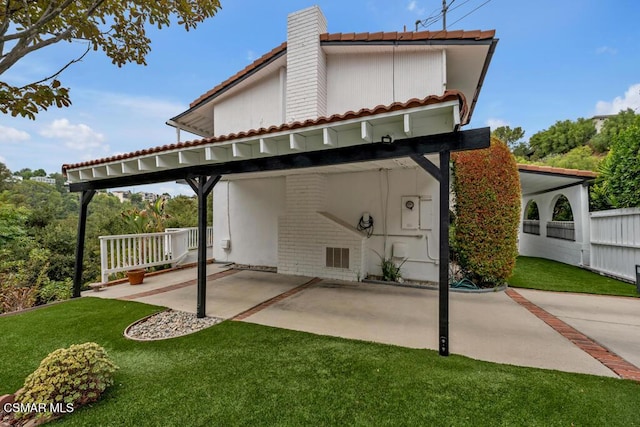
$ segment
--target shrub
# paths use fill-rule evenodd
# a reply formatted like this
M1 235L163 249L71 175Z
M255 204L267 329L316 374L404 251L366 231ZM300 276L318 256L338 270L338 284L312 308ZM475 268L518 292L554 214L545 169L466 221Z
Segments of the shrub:
M108 358L104 349L96 343L89 342L56 350L49 354L35 371L26 378L23 388L16 394L16 402L24 404L41 404L52 405L59 404L62 409L67 405L73 405L73 411L85 404L97 401L106 388L113 383L112 377L117 368L112 361ZM46 413L18 413L15 418L25 418L61 415L54 412Z
M453 248L466 277L480 286L488 287L502 284L512 273L517 255L517 237L520 217L521 193L519 177L515 160L506 145L493 137L488 149L461 152L453 154L454 168L453 188L455 195L455 230Z
M614 136L611 142L611 150L603 162L598 181L598 191L604 195L606 200L615 208L640 207L640 193L637 189L640 185L640 116L634 116L629 125Z

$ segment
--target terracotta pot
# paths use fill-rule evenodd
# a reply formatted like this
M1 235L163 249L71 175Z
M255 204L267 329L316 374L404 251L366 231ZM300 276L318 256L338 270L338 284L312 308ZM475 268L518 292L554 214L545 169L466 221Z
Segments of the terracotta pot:
M147 270L141 269L135 269L137 270L133 270L127 271L127 276L130 284L133 285L137 285L143 283L144 278L146 271Z

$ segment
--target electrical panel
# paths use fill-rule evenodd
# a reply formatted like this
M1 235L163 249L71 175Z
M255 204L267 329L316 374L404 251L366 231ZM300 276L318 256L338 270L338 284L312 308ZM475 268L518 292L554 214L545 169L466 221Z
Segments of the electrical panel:
M401 228L407 230L417 230L419 227L420 214L419 213L420 208L419 205L419 196L401 196Z
M422 230L431 230L433 227L433 199L429 196L420 198L419 206L420 216L420 224L419 228Z

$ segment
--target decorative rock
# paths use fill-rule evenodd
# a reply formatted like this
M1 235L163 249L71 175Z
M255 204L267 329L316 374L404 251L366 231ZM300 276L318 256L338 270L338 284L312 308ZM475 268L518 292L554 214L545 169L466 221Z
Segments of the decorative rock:
M173 310L167 310L147 317L130 325L125 331L125 336L131 339L138 340L158 340L171 338L185 335L196 332L219 323L224 319L213 317L197 318L196 314Z

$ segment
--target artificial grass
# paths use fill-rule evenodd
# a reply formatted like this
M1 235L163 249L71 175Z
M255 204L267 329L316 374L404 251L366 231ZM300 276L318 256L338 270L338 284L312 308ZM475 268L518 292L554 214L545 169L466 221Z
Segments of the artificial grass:
M640 384L630 381L481 362L460 356L440 357L436 352L349 340L229 321L189 336L154 342L136 342L125 339L121 332L130 322L156 311L157 307L131 302L93 298L82 298L35 311L0 319L0 394L12 392L21 386L23 380L49 351L75 343L94 341L104 346L120 368L113 385L98 403L66 416L53 424L74 426L101 425L171 426L248 425L561 425L639 425Z
M519 256L516 261L516 265L513 275L508 279L509 286L524 288L552 291L586 293L590 294L639 297L635 285L610 278L570 265L542 258Z

